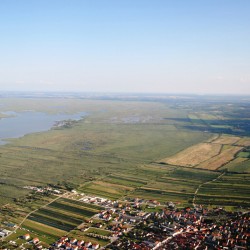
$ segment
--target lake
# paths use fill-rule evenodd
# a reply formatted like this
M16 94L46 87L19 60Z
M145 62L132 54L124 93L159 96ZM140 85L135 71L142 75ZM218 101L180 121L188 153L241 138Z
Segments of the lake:
M8 117L0 119L0 145L3 145L7 143L4 139L13 138L17 138L25 135L26 134L38 132L47 131L52 128L56 121L70 120L68 119L75 120L79 120L88 114L85 112L81 112L74 114L65 114L61 113L57 114L50 114L39 112L29 111L21 112L17 112L10 111L1 113L8 115Z

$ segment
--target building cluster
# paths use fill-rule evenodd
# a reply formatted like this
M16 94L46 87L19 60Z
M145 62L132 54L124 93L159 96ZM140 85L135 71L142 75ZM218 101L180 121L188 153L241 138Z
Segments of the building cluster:
M3 238L7 236L12 232L6 229L1 229L0 227L0 238Z
M89 195L85 195L84 193L81 193L82 198L81 198L78 200L86 203L93 204L104 207L112 207L114 202L108 199L100 197L93 196Z
M193 209L188 208L181 210L169 210L167 209L160 212L151 213L150 216L146 217L123 237L112 243L110 249L141 249L145 250L150 249L156 250L171 249L195 249L199 250L210 249L249 249L250 245L250 213L237 213L227 212L221 209L217 209L209 211L205 209Z
M46 187L29 186L28 186L25 186L22 188L32 190L38 193L46 193L48 192L56 194L62 194L62 191L58 190L48 186Z
M144 250L183 249L187 250L191 249L202 250L210 249L223 250L250 249L250 212L246 213L238 212L229 212L220 208L209 210L202 206L193 208L187 208L181 209L175 208L175 204L171 202L166 203L162 205L158 202L154 200L135 199L129 198L122 201L110 201L108 199L80 194L80 201L91 204L101 205L104 209L94 216L87 222L82 224L78 229L83 232L81 239L71 239L67 237L62 237L51 246L50 250L91 250L100 248L99 244L92 243L84 240L94 238L97 243L99 239L107 242L107 249L139 249ZM30 235L26 234L22 238L33 244L39 249L41 246L38 238L30 239ZM106 235L101 235L100 230L93 231L87 231L91 228L98 228L107 231ZM145 208L152 208L156 206L155 212L146 212ZM7 231L0 230L0 237L4 237ZM78 193L74 190L73 195L79 197Z
M84 242L84 240L78 240L74 238L71 239L67 237L61 237L54 245L51 249L56 250L94 250L99 248L100 247L99 244L95 244L90 242Z

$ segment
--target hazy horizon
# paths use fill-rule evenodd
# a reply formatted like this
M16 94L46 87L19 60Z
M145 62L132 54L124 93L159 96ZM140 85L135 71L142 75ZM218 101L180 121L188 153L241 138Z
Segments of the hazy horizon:
M77 92L112 93L160 93L169 94L250 95L250 15L250 2L246 0L233 1L229 0L181 1L150 0L126 1L102 0L92 1L33 0L14 1L2 0L0 4L0 29L1 33L0 48L1 57L0 62L0 91Z

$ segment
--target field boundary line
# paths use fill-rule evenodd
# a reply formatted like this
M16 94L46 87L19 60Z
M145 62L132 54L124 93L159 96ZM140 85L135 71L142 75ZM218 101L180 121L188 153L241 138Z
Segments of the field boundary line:
M192 199L192 204L195 209L196 206L196 202L195 204L196 197L199 191L202 186L207 184L210 183L214 182L216 181L224 175L225 175L226 172L224 172L222 173L214 179L200 184L197 188L194 194L193 201Z

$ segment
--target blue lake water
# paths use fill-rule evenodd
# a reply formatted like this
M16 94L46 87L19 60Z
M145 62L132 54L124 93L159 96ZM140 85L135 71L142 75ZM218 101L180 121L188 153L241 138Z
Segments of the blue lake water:
M84 113L86 112L82 112L74 114L48 114L40 112L29 111L21 112L16 113L16 112L9 111L1 113L8 115L10 117L0 119L0 145L6 144L6 140L5 142L4 139L13 138L17 138L25 135L26 134L38 132L46 131L52 128L56 121L70 120L68 119L75 120L79 120L88 114Z

